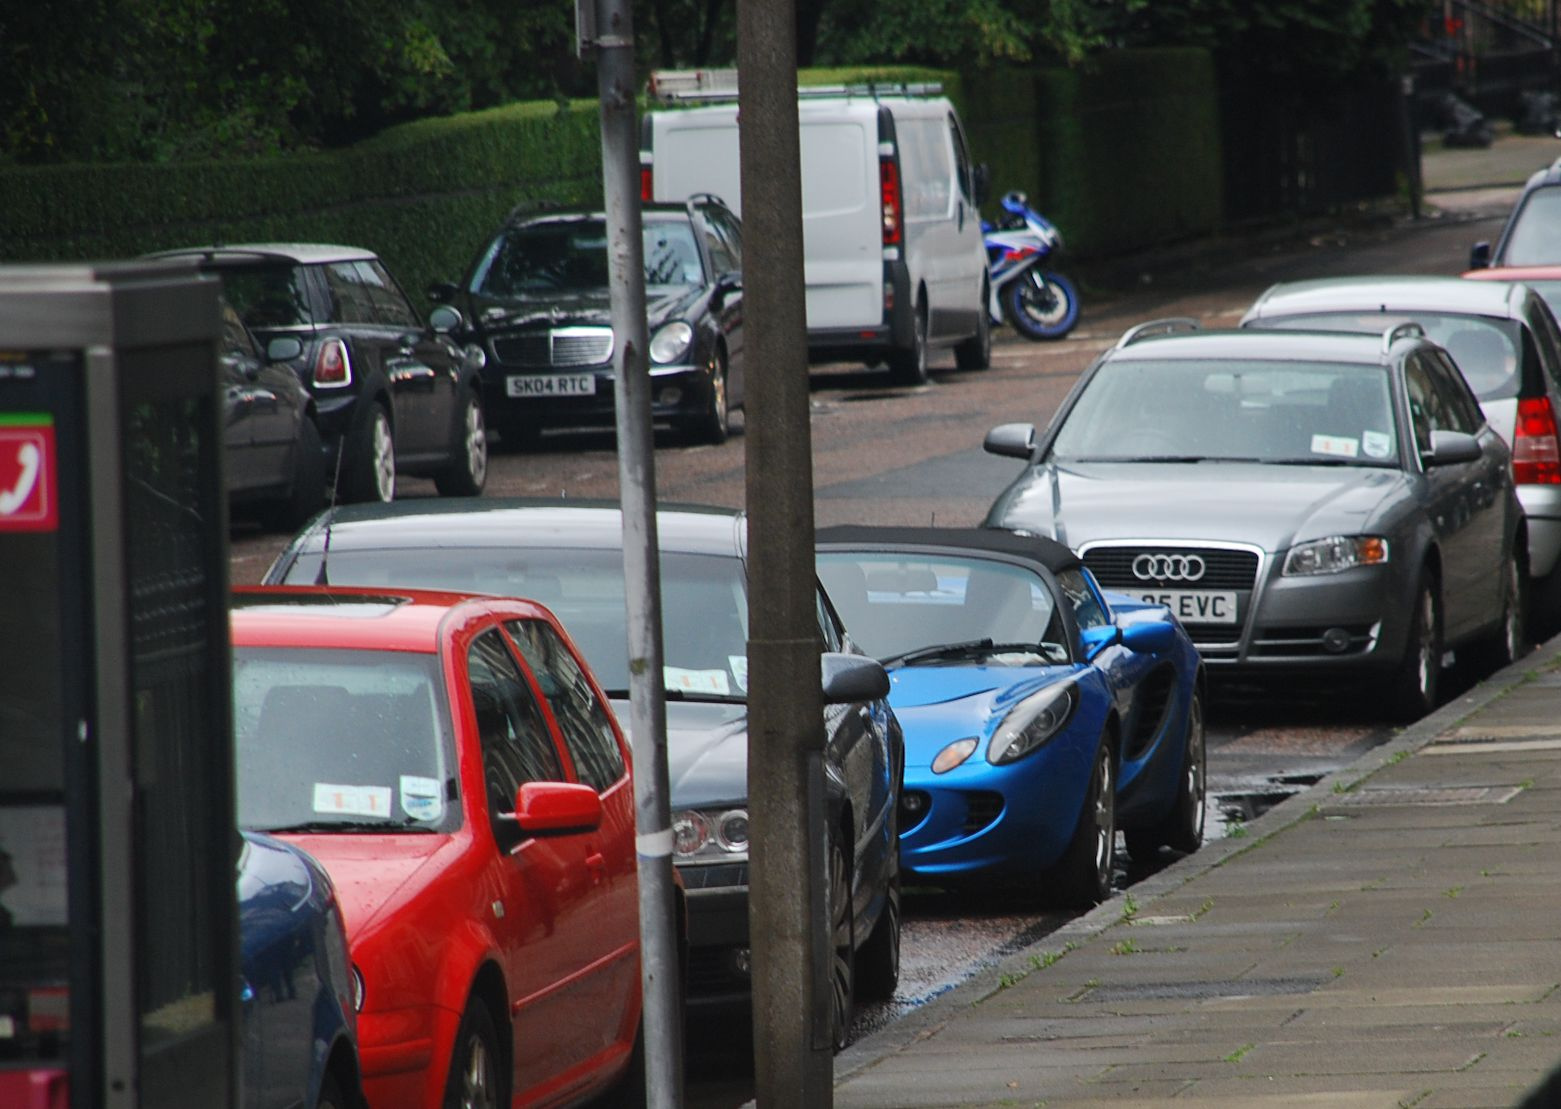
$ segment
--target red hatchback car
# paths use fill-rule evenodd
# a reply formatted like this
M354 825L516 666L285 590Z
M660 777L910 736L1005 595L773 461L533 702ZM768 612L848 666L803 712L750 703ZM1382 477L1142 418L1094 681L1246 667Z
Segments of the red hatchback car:
M317 858L332 877L343 909L353 967L364 1091L374 1109L569 1104L631 1080L641 1005L634 816L628 749L605 698L555 617L534 603L440 593L319 587L242 589L232 597L233 685L240 825L291 841Z

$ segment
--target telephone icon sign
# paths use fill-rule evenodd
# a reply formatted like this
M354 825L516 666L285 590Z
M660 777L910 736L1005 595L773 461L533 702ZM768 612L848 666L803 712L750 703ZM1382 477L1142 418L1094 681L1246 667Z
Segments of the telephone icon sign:
M51 424L7 425L0 423L0 532L29 531L55 531L58 525L58 511L54 431Z

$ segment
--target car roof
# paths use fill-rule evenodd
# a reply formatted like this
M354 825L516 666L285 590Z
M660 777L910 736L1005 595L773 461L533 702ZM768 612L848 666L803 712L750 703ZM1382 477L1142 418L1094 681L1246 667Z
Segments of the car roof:
M1247 318L1269 318L1279 315L1334 311L1357 311L1374 307L1384 311L1422 311L1518 318L1529 290L1519 283L1487 280L1473 283L1457 276L1387 275L1322 279L1279 283L1267 290L1254 305Z
M608 217L604 211L587 209L572 210L532 210L513 213L506 225L513 227L559 222L573 222L586 220L605 221ZM689 217L688 205L681 203L656 203L644 202L642 206L642 215L650 218ZM709 203L712 198L702 195L698 199L700 203Z
M817 546L822 549L884 549L951 550L972 554L995 553L1039 564L1056 573L1080 567L1080 560L1068 547L1047 537L994 528L952 528L853 525L819 528L815 537Z
M440 627L449 615L469 605L474 612L502 603L506 612L546 618L542 607L520 599L498 599L436 590L326 586L250 586L233 589L229 614L235 643L246 646L274 646L388 650L425 653L437 652Z
M148 257L162 257L197 256L218 261L282 261L296 264L309 265L348 261L365 261L378 260L374 252L359 247L322 243L270 242L261 243L218 244L161 251Z
M1303 330L1255 329L1207 330L1197 329L1166 334L1147 335L1128 344L1110 349L1103 358L1113 361L1179 359L1259 359L1275 361L1316 361L1379 365L1383 360L1381 336L1370 334Z
M616 502L492 497L404 500L383 504L342 505L321 514L296 541L297 548L316 554L324 547L329 531L329 551L420 550L521 547L544 548L621 549L623 537L621 510ZM710 506L682 505L660 507L656 522L660 551L741 556L743 514L735 510Z

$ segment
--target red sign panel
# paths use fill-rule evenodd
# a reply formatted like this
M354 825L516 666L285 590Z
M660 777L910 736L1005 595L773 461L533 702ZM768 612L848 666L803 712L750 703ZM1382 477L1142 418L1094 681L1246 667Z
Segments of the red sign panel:
M55 531L58 525L58 493L54 430L51 424L41 423L32 425L0 424L0 532L35 531Z

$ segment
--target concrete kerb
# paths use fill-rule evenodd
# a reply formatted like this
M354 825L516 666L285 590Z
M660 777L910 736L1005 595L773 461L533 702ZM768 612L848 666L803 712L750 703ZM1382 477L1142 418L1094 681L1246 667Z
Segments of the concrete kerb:
M1557 636L1378 746L1303 791L1293 795L1245 825L1245 836L1208 841L1196 853L1183 857L1027 947L986 968L880 1030L849 1046L833 1060L836 1086L937 1031L965 1011L1036 970L1042 955L1065 957L1067 951L1128 920L1128 898L1140 907L1242 854L1263 848L1276 834L1311 817L1319 805L1334 793L1353 789L1368 778L1456 728L1464 720L1523 683L1561 657L1561 636Z

